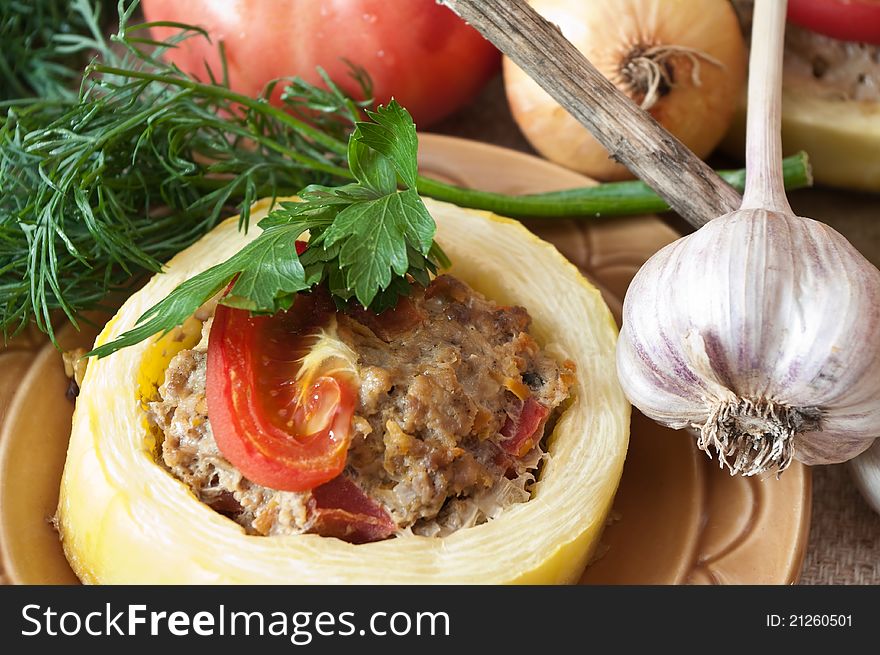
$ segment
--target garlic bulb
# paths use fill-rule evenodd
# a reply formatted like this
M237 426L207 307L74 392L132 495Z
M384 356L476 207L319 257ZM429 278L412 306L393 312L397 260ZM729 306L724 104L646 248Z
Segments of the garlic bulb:
M693 427L699 430L698 446L707 452L716 449L720 463L735 473L754 475L775 467L781 473L794 458L808 464L846 461L868 448L880 430L880 273L838 233L823 223L793 215L781 185L780 100L781 51L786 2L759 0L756 6L749 97L746 191L742 209L715 219L696 232L669 245L649 260L636 276L626 296L617 356L619 376L628 398L646 415L673 428Z
M876 441L869 449L854 459L849 464L852 477L865 500L876 512L880 514L880 441Z

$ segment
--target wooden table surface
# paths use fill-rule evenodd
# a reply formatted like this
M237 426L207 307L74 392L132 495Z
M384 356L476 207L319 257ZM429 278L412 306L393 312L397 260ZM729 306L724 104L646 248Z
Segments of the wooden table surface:
M864 501L853 484L846 465L813 467L813 513L807 554L801 579L801 584L880 584L880 518ZM880 266L880 194L857 193L830 189L814 188L791 193L791 203L796 212L826 222L842 233L874 264ZM429 131L482 141L534 154L532 149L512 119L504 97L500 76L491 82L476 101L456 115L433 127ZM666 220L681 232L690 229L681 219L667 215Z

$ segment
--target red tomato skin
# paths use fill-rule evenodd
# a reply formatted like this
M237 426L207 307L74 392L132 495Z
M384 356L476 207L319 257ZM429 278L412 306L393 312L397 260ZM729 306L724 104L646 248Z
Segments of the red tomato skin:
M222 454L247 478L253 482L273 489L292 491L307 491L336 477L344 470L350 438L350 425L355 401L349 384L338 384L339 406L332 425L336 438L311 438L302 443L294 439L266 414L266 405L259 402L261 393L255 374L260 331L272 317L252 316L246 311L218 305L209 339L206 383L208 414L215 440Z
M549 414L549 410L544 406L536 401L532 397L528 397L523 403L519 416L514 420L509 417L502 428L501 433L506 439L500 443L504 451L516 457L522 457L532 449L541 438L543 426Z
M811 30L840 40L862 42L880 45L880 0L789 0L788 11L788 18L793 23Z
M391 536L396 530L396 525L386 511L381 506L371 499L355 484L342 474L336 478L314 489L310 506L310 517L314 523L311 531L326 537L336 537L351 543L359 544L382 540Z
M231 88L252 97L261 93L266 83L274 78L297 75L312 83L321 83L315 67L320 66L347 92L359 95L359 86L351 77L345 58L368 71L372 79L376 101L383 105L393 97L411 112L419 128L435 123L470 101L500 66L500 53L484 38L445 7L436 4L436 0L304 0L242 1L190 0L143 0L142 5L147 21L171 20L201 26L209 32L212 42L197 36L168 51L164 57L199 79L207 79L206 63L219 79L221 72L217 43L224 42ZM177 31L173 28L153 27L153 36L163 40ZM272 96L276 103L280 97L280 88Z

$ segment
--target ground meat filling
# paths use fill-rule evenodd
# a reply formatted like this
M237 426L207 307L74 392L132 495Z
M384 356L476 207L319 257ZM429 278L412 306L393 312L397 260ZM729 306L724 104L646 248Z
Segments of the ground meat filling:
M337 315L338 335L358 356L360 386L345 474L388 513L400 531L438 537L491 519L511 505L529 500L529 487L544 456L539 442L543 425L527 443L525 454L510 448L512 434L527 404L537 402L550 414L568 398L573 365L558 362L542 350L528 332L530 317L524 308L498 306L450 275L438 276L426 290L414 292L405 309L378 317L361 312ZM173 475L189 486L199 499L256 534L293 534L318 530L310 517L311 492L287 492L264 488L245 479L222 455L213 440L205 397L208 322L198 347L180 352L170 363L158 400L149 404L149 417L164 435L160 457Z
M786 84L806 87L819 96L833 99L880 102L880 46L838 40L790 25L786 32L785 67Z
M785 87L802 89L815 96L834 100L880 102L880 46L863 43L838 40L789 23L786 27L784 62ZM732 0L746 38L750 37L754 4L753 0Z

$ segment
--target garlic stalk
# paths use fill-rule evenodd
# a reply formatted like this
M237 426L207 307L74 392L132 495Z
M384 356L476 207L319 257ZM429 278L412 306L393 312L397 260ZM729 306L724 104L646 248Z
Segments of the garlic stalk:
M709 454L716 450L721 466L747 476L775 469L781 474L794 458L807 464L845 462L869 447L880 429L880 272L828 225L792 214L782 185L780 122L782 52L786 1L757 0L750 65L747 146L747 182L742 208L708 222L702 229L667 246L648 261L638 273L627 293L617 355L619 376L627 396L644 414L670 427L698 429L698 446Z

